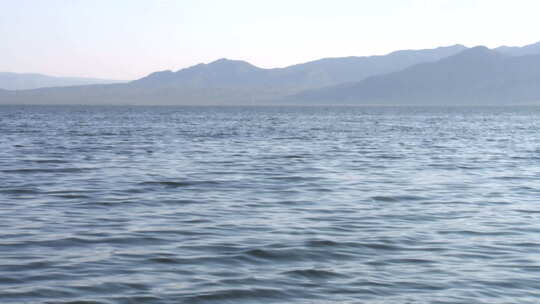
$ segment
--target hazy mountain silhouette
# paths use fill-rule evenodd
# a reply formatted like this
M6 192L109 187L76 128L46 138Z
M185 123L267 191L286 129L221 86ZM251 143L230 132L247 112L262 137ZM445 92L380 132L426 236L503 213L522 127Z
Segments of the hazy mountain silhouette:
M144 87L209 88L272 88L301 89L321 87L346 82L363 80L367 77L384 73L393 72L419 63L435 61L458 53L466 48L461 45L456 45L436 49L399 51L383 56L332 58L328 58L284 68L266 69L259 68L243 61L223 59L207 64L199 64L176 72L168 71L157 72L131 83L132 86Z
M119 83L122 81L89 78L71 77L57 77L40 74L0 72L0 89L13 90L23 90L40 88L51 87L76 86L96 84Z
M292 96L290 100L298 102L336 103L393 104L434 104L438 105L465 104L507 104L540 102L540 55L511 56L483 47L475 47L436 62L419 64L399 72L371 77L361 82L345 84L321 89L308 91Z
M227 88L262 86L264 85L265 70L254 66L246 62L235 60L221 59L208 64L200 64L175 72L169 71L165 71L153 73L141 79L131 82L131 86L144 87L166 87L189 88L210 88L214 87Z
M383 56L335 58L329 58L283 68L269 69L262 69L243 61L223 59L207 64L199 64L176 72L166 71L153 73L141 79L123 84L97 85L50 88L22 91L2 97L0 101L4 103L73 104L191 104L250 104L271 103L276 99L308 89L321 87L349 81L358 81L370 76L398 70L422 62L434 61L457 53L466 47L459 45L425 50L415 50L399 51Z
M540 54L540 42L533 44L522 47L514 47L502 46L495 49L497 51L501 53L513 56L522 56L527 55Z
M384 56L333 58L328 58L283 68L262 69L243 61L221 59L208 64L199 64L176 72L168 71L157 72L135 81L117 84L74 86L0 92L0 103L55 104L143 104L214 105L255 104L310 103L339 104L343 103L400 104L465 104L532 102L540 101L539 84L540 79L538 62L540 53L535 56L539 43L520 48L504 47L493 50L482 47L468 49L461 45L425 50L397 51ZM534 54L524 56L519 54Z

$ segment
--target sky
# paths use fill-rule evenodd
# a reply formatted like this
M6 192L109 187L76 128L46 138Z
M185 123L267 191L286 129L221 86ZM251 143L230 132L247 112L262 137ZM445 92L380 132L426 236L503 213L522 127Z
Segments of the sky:
M137 79L155 71L176 70L200 63L206 63L222 58L244 60L263 68L281 67L327 57L382 55L396 50L429 48L459 44L470 46L484 45L490 47L503 45L520 46L540 41L540 0L282 0L0 0L0 72L40 73L58 76L73 76L125 80Z

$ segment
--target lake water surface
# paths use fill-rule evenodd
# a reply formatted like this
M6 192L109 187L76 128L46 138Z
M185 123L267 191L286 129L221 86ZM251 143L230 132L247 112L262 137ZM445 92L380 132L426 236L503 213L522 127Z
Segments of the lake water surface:
M0 106L0 303L407 303L540 303L540 108L302 107L156 107Z

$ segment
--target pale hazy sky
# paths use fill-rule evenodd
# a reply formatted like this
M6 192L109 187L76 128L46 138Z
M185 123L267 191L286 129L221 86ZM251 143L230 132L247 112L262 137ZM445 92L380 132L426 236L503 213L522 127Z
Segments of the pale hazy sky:
M34 72L62 76L81 76L117 79L135 79L154 71L170 69L176 70L202 62L206 63L223 57L244 60L261 67L279 67L326 57L355 56L383 54L400 49L419 49L460 43L468 46L483 45L494 47L502 45L523 45L540 41L540 0L535 0L0 0L0 71L17 72Z

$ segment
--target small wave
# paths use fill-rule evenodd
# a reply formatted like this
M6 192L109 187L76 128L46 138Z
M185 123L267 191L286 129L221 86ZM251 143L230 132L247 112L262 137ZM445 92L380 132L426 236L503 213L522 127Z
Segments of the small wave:
M306 155L294 154L290 154L292 155L273 155L262 157L261 159L267 160L284 159L302 159L306 158Z
M87 300L66 300L64 301L56 301L53 303L58 304L108 304L111 302L109 301L105 301ZM54 302L44 302L48 304ZM150 299L153 299L151 296ZM130 299L131 301L131 298Z
M24 283L24 280L23 280L19 278L10 277L0 276L0 284L19 284ZM6 271L5 269L4 271ZM19 269L18 271L20 271Z
M284 155L286 156L282 156L282 158L289 159L302 159L306 157L302 155Z
M446 231L442 230L444 231L438 231L439 234L444 234L442 235L451 234L456 234L470 236L503 236L514 235L518 235L520 234L516 232L504 231L484 231L462 230L458 230Z
M375 201L386 202L390 202L409 201L418 201L427 199L425 197L408 195L399 195L397 196L372 196L371 199Z
M396 202L399 200L395 197L389 196L374 196L370 198L375 201L386 202Z
M120 244L127 245L134 244L134 245L143 243L148 244L156 244L166 242L166 240L161 238L155 237L135 236L137 237L98 237L92 238L74 237L70 237L47 240L41 240L21 242L15 244L11 244L12 247L19 246L23 247L34 246L53 248L61 248L76 247L87 244Z
M33 262L29 262L25 264L20 264L6 265L2 266L3 271L20 272L26 270L32 270L49 267L53 265L53 263L44 261L37 261Z
M1 172L6 173L12 173L17 174L21 173L25 174L40 173L78 173L83 172L88 170L92 170L92 168L50 168L36 169L29 168L27 169L15 169L1 170Z
M181 261L175 258L169 257L156 257L154 258L150 258L148 261L155 263L164 264L179 264Z
M296 256L289 250L277 250L257 249L252 249L245 252L243 253L246 255L257 258L261 259L276 260L288 260L293 258Z
M513 211L520 213L531 214L540 214L540 210L535 210L519 209L514 209Z
M391 259L385 260L386 263L397 264L405 264L409 265L420 264L431 264L436 262L433 260L422 259L416 258L400 258L398 259Z
M177 205L181 205L196 204L203 203L202 201L187 199L171 199L167 200L162 200L159 202L166 204Z
M288 271L281 273L290 276L297 276L312 279L327 279L339 277L344 277L344 275L338 273L333 271L328 270L310 269L300 269L296 270Z
M17 195L30 194L39 194L41 193L39 190L26 188L16 188L14 189L6 189L0 190L0 193L11 194Z
M69 161L62 160L56 159L36 159L34 160L29 160L32 162L42 164L62 164L69 163Z
M145 296L141 295L139 296L117 297L111 297L112 303L156 303L162 303L162 298L156 296L144 295ZM105 302L93 302L91 303L100 304L111 304L110 300Z
M501 180L505 180L509 181L514 180L528 180L532 179L530 177L518 176L496 176L498 177L494 177L494 179Z
M296 182L313 181L317 181L321 179L319 177L309 176L273 176L275 177L270 177L270 179L275 180L286 182Z
M138 183L141 185L150 186L163 186L173 188L187 187L196 186L217 185L221 184L217 181L149 181L147 182Z
M261 288L254 288L252 289L235 289L221 290L204 294L193 296L186 299L186 303L205 303L209 301L220 303L227 302L236 303L236 301L249 300L255 300L258 302L264 299L283 299L288 295L282 291L277 289Z
M332 247L340 245L340 243L329 240L311 240L306 242L306 245L310 247Z
M401 247L397 246L388 244L378 243L364 243L360 245L360 246L379 251L379 250L388 251L398 251L404 249Z
M37 288L29 290L19 289L14 289L14 291L10 291L2 293L2 299L6 301L13 299L17 299L20 301L21 298L37 298L41 299L48 298L52 298L56 299L63 298L71 298L75 296L75 293L68 291L64 289L56 288ZM56 301L54 302L44 302L47 303L59 303Z
M401 247L389 244L379 243L354 242L337 242L329 240L314 240L306 242L306 246L311 247L337 247L362 248L371 249L379 251L397 251L404 249Z
M87 199L91 198L91 196L78 194L55 194L51 196L60 198L71 199Z

